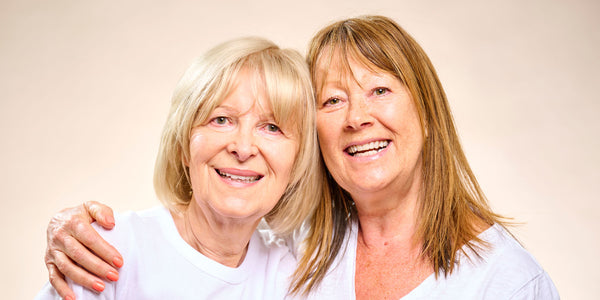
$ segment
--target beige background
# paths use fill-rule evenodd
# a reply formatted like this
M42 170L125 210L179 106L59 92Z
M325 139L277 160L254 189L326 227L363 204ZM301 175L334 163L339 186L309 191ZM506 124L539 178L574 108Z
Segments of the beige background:
M478 1L329 1L306 0L289 3L274 0L252 1L172 1L4 0L0 1L0 190L3 194L0 221L2 271L0 277L3 299L31 299L47 279L43 262L45 228L50 216L61 208L87 200L101 200L118 210L139 209L156 205L151 182L153 163L172 88L192 58L219 42L243 35L260 35L303 52L310 37L322 26L340 18L370 13L389 15L413 34L429 54L448 93L467 155L495 210L525 224L514 231L552 277L563 299L591 299L600 297L598 248L600 248L598 182L599 153L598 86L600 82L600 4L594 1L572 0L523 1L519 0Z

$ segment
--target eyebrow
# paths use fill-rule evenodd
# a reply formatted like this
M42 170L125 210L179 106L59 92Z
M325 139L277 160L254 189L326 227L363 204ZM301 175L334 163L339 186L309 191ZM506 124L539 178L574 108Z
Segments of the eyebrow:
M238 111L235 107L227 105L222 104L218 104L220 105L215 106L213 110L213 111L219 109L233 112L237 112Z
M242 115L247 113L250 111L242 112L237 108L238 107L222 104L217 106L213 109L213 112L219 109L224 111L228 113L238 114ZM260 108L260 106L258 106L260 109L259 119L264 120L275 120L275 118L273 110L270 110L267 114L265 109ZM251 110L254 106L253 106L249 109ZM255 105L257 105L256 102Z

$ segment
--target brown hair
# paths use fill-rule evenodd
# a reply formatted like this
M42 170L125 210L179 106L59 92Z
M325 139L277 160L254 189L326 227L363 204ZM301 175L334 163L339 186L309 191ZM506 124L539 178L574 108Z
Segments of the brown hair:
M457 263L457 253L464 250L465 245L477 254L483 245L477 237L482 224L502 223L502 217L492 212L467 161L459 141L447 99L432 63L417 42L394 21L384 16L364 16L340 21L323 28L313 38L309 46L307 59L318 98L322 83L316 82L318 63L331 63L334 52L339 53L339 62L349 68L349 59L355 59L368 67L386 72L394 76L406 86L411 94L420 119L424 140L422 155L423 167L423 184L421 195L416 237L422 244L422 254L433 265L436 276L451 274ZM352 219L356 219L356 213L351 196L339 186L326 170L325 197L333 203L321 203L311 221L312 228L307 238L307 249L299 264L298 273L311 274L296 283L293 292L307 292L320 282L341 251L345 235Z

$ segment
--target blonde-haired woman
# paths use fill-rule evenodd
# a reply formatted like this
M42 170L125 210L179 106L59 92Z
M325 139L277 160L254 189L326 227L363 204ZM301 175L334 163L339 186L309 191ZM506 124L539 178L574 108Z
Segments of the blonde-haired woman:
M263 217L274 232L281 236L290 235L313 211L319 198L319 155L315 129L315 110L311 83L307 67L300 54L295 51L280 49L270 41L259 38L243 38L224 43L210 50L190 66L176 87L169 115L164 128L156 163L154 181L156 191L164 206L140 212L127 213L117 219L119 227L112 231L100 230L103 236L120 250L125 262L118 281L93 284L95 291L105 290L102 295L77 285L72 286L77 298L142 299L282 299L287 293L291 276L296 266L296 260L286 246L267 242L256 229ZM55 298L58 294L49 285L38 295L38 299Z
M446 96L431 62L416 41L391 19L380 16L366 16L339 21L319 31L311 41L307 58L315 90L319 144L327 169L323 170L324 188L323 198L310 221L291 292L320 299L558 299L557 291L548 275L535 260L507 231L502 217L491 210L463 153ZM62 236L55 234L48 240L58 244L72 234L97 251L108 262L118 254L88 230L68 230L88 221L88 213L100 220L110 215L109 208L93 203L56 217L70 219L65 225L55 219L49 226ZM81 281L94 277L70 265L65 265L59 270ZM61 283L59 272L53 262L57 258L50 250L47 259L52 278ZM113 267L101 262L99 268L86 268L103 277ZM97 258L90 256L80 261L85 262ZM52 251L65 249L51 245Z

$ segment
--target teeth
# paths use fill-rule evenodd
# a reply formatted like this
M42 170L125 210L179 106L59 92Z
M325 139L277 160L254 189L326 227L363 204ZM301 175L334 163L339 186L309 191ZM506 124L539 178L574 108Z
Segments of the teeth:
M217 173L222 177L227 178L231 180L236 181L247 183L250 183L258 180L262 177L260 176L243 176L226 173L219 170L217 170Z
M356 145L348 147L347 151L350 155L355 156L365 156L372 155L382 150L389 145L389 141L374 141L376 142L371 142L366 144L360 145Z

